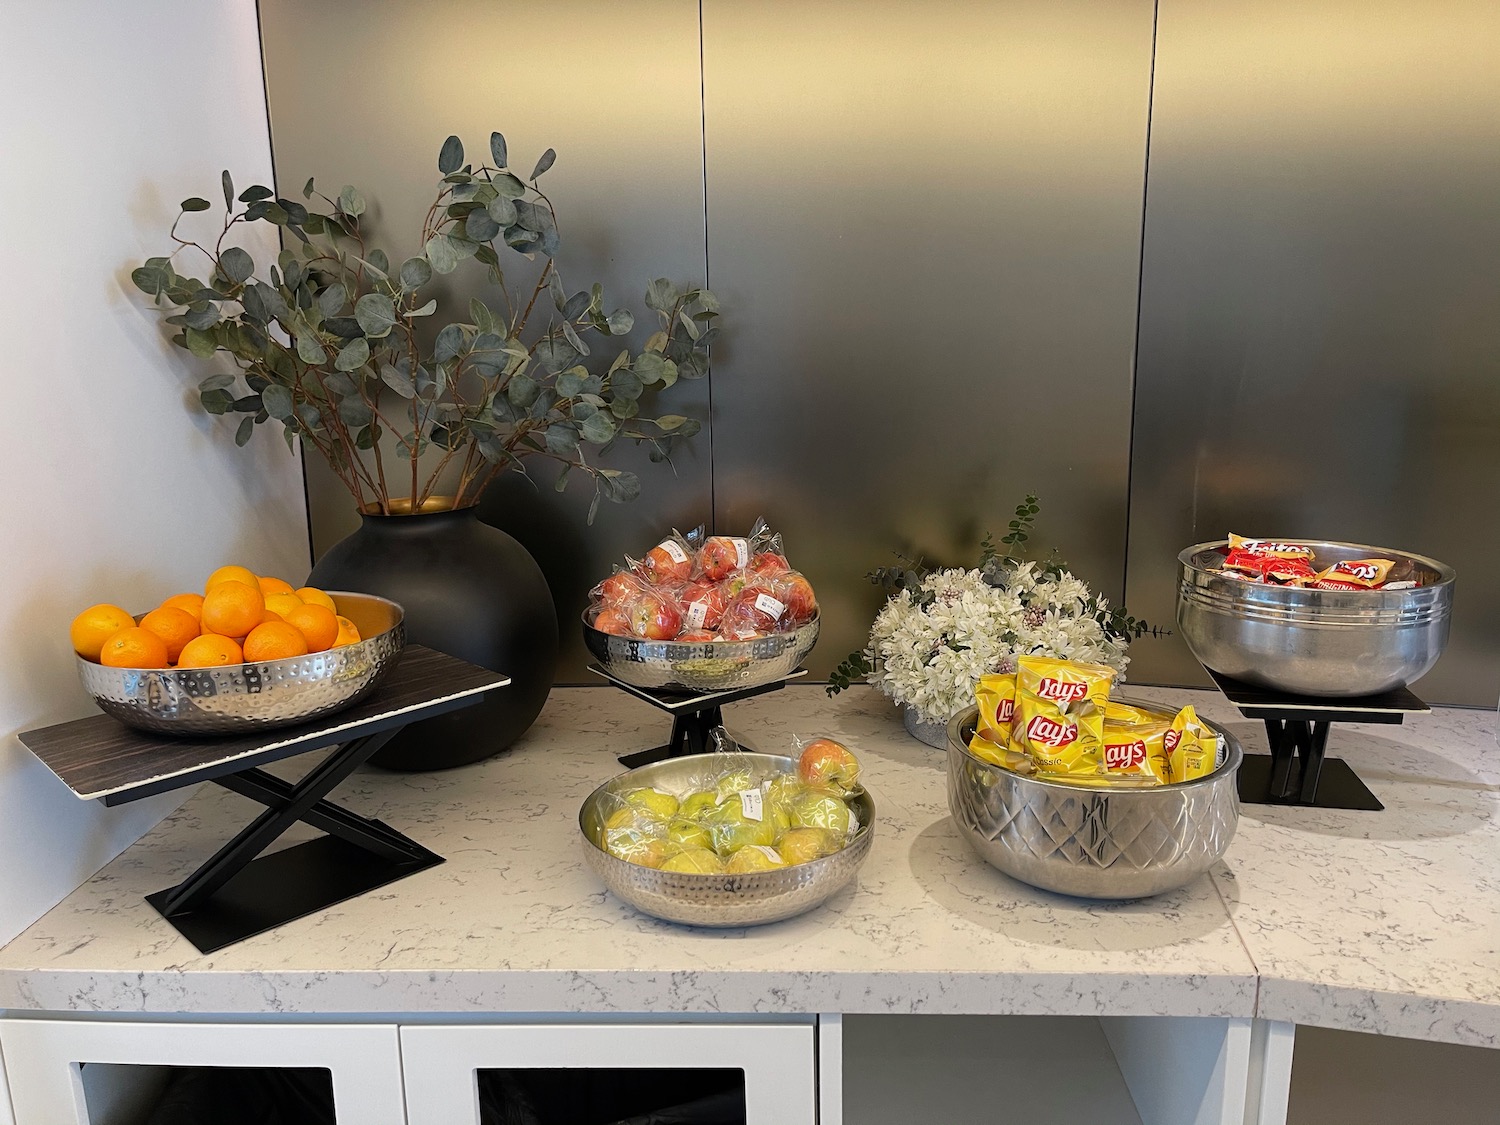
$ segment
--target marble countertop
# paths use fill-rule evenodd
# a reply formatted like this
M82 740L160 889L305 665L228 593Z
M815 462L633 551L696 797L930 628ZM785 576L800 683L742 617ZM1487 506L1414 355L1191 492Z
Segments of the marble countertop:
M969 852L948 818L942 755L909 739L890 704L863 687L830 701L818 685L798 686L726 708L728 724L761 750L788 753L793 735L833 734L859 751L879 815L873 848L855 884L812 913L771 926L720 931L679 927L643 916L605 892L583 862L575 814L585 795L619 770L614 756L664 741L668 717L612 688L559 688L536 725L510 752L478 765L432 774L357 773L333 799L386 821L446 857L447 863L206 957L198 954L142 898L188 874L260 807L209 786L0 952L0 1007L51 1011L364 1013L713 1012L733 1013L880 1012L1249 1016L1500 1046L1500 760L1493 714L1449 710L1396 727L1349 727L1335 735L1333 752L1345 754L1389 808L1377 815L1247 806L1229 856L1211 875L1176 893L1129 904L1091 904L1034 890L999 874ZM1214 693L1133 689L1134 693L1196 704L1262 751L1264 734Z

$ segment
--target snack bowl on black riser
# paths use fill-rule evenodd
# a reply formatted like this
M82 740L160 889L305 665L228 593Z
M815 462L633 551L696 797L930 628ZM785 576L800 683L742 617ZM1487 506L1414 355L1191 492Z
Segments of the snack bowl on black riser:
M339 615L349 618L361 632L361 641L299 657L204 668L133 669L109 667L78 657L76 661L82 686L105 713L134 728L153 733L185 737L244 734L303 723L336 712L368 696L394 664L405 643L404 613L397 603L368 594L330 591Z
M586 613L582 621L586 647L606 673L630 685L650 689L675 688L703 692L728 691L764 685L784 678L796 670L816 642L819 631L819 615L790 631L770 634L743 641L686 642L650 640L601 632L591 625Z
M1243 580L1221 569L1227 541L1200 543L1179 553L1177 624L1192 654L1209 670L1249 684L1299 695L1348 698L1372 695L1410 685L1432 668L1448 641L1455 575L1452 568L1425 556L1362 544L1294 539L1287 542L1312 548L1317 566L1377 557L1409 565L1419 585L1409 589L1336 590L1292 587Z

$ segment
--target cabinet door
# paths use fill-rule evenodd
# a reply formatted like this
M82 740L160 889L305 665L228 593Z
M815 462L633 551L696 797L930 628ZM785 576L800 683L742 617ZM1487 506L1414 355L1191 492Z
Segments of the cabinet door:
M401 1039L409 1125L479 1125L481 1085L488 1082L486 1096L496 1096L501 1082L524 1084L538 1072L569 1071L579 1092L596 1082L602 1089L624 1071L633 1087L659 1080L667 1096L657 1108L665 1108L675 1086L701 1088L705 1074L683 1076L685 1072L715 1072L734 1089L742 1088L745 1125L814 1125L816 1118L814 1027L810 1024L577 1023L486 1026L401 1027Z
M0 1020L0 1039L17 1121L47 1125L102 1125L138 1115L149 1083L159 1084L169 1067L287 1068L328 1070L339 1125L405 1125L398 1029L389 1025L354 1025L187 1023L16 1018Z

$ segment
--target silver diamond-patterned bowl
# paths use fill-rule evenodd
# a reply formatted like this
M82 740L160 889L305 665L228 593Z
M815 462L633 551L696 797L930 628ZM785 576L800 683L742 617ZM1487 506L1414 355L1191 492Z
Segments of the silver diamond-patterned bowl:
M182 736L246 733L297 724L344 708L367 696L393 664L405 641L402 607L391 601L367 594L330 592L339 614L349 618L360 631L361 642L300 657L265 662L196 669L125 669L108 667L77 657L80 681L101 710L129 726L154 733Z
M678 687L702 692L725 691L771 683L795 671L816 643L819 631L819 616L796 629L743 641L698 642L654 641L605 633L591 627L585 614L582 627L587 648L605 671L626 683L645 688Z
M870 849L874 828L874 804L867 791L853 795L847 800L860 825L843 850L815 861L766 872L737 875L676 874L629 863L606 852L600 844L610 796L648 786L671 792L692 787L694 778L701 777L715 755L695 755L654 763L618 775L594 791L580 809L579 822L585 859L611 892L640 911L670 922L711 927L744 927L780 921L819 906L853 880ZM788 756L746 754L757 780L796 770L796 761Z
M968 752L967 743L974 730L977 708L970 708L949 721L948 792L950 811L964 838L978 855L1000 871L1032 886L1082 898L1120 900L1141 898L1173 890L1192 882L1222 858L1234 835L1239 813L1237 774L1243 755L1238 741L1221 726L1208 722L1227 741L1224 759L1212 774L1192 781L1148 788L1095 789L1025 776L984 761ZM1150 702L1122 700L1158 710Z

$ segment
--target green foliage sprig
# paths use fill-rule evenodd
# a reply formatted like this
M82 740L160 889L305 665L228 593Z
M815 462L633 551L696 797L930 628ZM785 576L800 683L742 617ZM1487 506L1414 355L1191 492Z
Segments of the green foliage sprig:
M210 415L242 414L234 440L243 446L257 425L277 421L290 448L299 439L321 453L364 511L420 510L443 487L457 508L473 503L497 472L535 456L563 463L559 492L575 468L593 477L592 522L601 498L630 501L641 491L637 475L593 464L585 446L604 452L621 437L648 446L652 461L667 460L675 443L698 432L699 422L673 413L647 418L640 407L647 393L707 374L707 349L717 334L718 302L706 288L680 288L664 278L650 282L644 300L661 324L636 354L627 349L588 365L598 343L630 333L635 319L628 309L606 310L601 285L568 293L556 264L559 239L555 210L537 182L556 160L549 147L525 180L509 168L505 138L496 131L490 137L491 164L467 165L459 137L447 137L437 160L442 180L422 226L420 252L395 266L383 250L368 246L361 223L367 201L350 185L330 199L309 178L301 194L327 209L278 197L270 188L255 184L236 195L229 171L221 176L226 215L216 242L209 247L177 234L183 215L212 208L205 198L187 198L170 233L178 252L197 250L207 259L207 280L179 273L172 256L151 258L131 273L135 285L152 297L178 332L172 341L204 360L224 352L240 370L207 376L199 385L199 402ZM461 317L436 327L439 299L428 295L434 275L451 274L470 258L484 267L498 294L498 306L474 297ZM225 244L237 226L259 221L273 224L296 240L270 263L256 263L244 248ZM512 289L501 264L513 254L542 265L533 284Z

